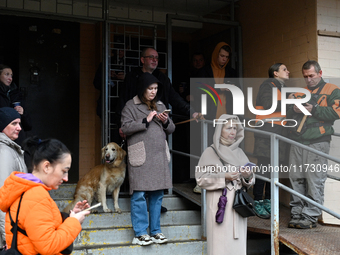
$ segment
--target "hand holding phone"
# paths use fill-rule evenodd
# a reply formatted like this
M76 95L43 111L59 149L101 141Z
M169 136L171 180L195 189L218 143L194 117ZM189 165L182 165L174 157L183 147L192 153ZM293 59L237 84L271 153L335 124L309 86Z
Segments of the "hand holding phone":
M172 111L169 109L164 110L162 113L167 113L168 114Z

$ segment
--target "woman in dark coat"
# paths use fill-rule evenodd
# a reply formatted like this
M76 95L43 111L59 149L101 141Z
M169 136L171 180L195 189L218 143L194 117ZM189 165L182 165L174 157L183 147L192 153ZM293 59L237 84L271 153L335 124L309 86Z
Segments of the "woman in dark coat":
M14 141L20 145L25 138L25 131L29 131L32 129L30 117L26 110L24 108L23 99L22 95L17 86L14 82L12 82L13 78L13 74L12 69L8 66L0 64L0 107L13 107L21 116L21 123L22 129L19 135L19 138ZM20 102L20 105L14 105L15 102Z
M131 199L131 220L135 235L131 244L148 245L153 242L158 243L163 243L167 242L166 237L161 233L160 222L161 205L164 193L164 189L172 188L171 178L169 168L170 155L168 145L166 139L166 135L174 132L175 126L167 113L162 112L167 109L164 104L157 99L157 95L161 94L162 85L157 78L150 73L146 72L141 75L138 80L138 94L132 99L127 102L122 112L122 116L121 120L123 133L127 135L128 151L128 159L129 179ZM147 208L146 196L148 194L149 208ZM150 236L146 233L149 226Z
M261 84L256 101L256 108L260 110L267 110L271 108L272 104L272 88L278 88L278 98L277 107L273 114L262 116L256 116L256 119L260 119L264 122L263 126L258 129L282 135L283 135L284 127L279 123L286 117L281 114L281 88L285 86L285 81L289 79L289 72L286 66L282 63L276 63L270 67L268 71L269 79L267 79ZM267 219L270 218L271 208L271 203L270 184L260 179L257 179L253 189L255 210L258 217ZM255 134L255 139L254 154L257 158L257 165L261 167L270 165L270 137L259 134ZM280 161L284 161L286 144L280 141ZM265 186L264 199L263 198L263 192ZM272 122L275 118L276 122ZM259 172L263 172L261 168Z

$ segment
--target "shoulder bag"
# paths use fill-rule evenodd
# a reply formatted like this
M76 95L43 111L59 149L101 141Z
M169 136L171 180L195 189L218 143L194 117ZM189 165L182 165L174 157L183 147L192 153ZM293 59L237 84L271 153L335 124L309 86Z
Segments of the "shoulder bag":
M9 215L11 219L11 223L12 227L11 231L13 234L11 248L7 250L3 250L0 254L1 255L23 255L18 251L17 246L17 240L18 222L18 217L21 203L24 192L21 196L18 206L18 208L16 218L16 222L14 223L11 216L9 207Z
M233 205L233 209L243 217L246 217L255 216L254 207L254 201L251 197L247 192L247 188L243 186L239 189L235 191L235 196ZM218 223L222 223L223 221L224 214L225 208L227 201L225 195L227 190L224 188L218 204L218 210L215 217L216 217L216 222ZM219 156L218 155L215 148L211 146L211 147L215 152L217 156ZM224 166L225 162L220 158L221 161ZM231 183L234 187L234 184L231 180ZM223 197L225 197L225 201L224 199Z
M11 247L10 249L1 251L0 254L1 255L23 255L18 251L17 246L17 233L18 231L22 233L23 235L27 236L27 232L19 227L18 226L18 217L21 203L24 192L21 196L18 206L18 209L16 218L16 222L14 222L9 211L9 214L11 222L12 227L11 232L13 233L13 237ZM71 245L64 250L59 253L63 254L71 254L73 250L73 242ZM68 216L69 218L69 214L61 212L62 220L64 221Z

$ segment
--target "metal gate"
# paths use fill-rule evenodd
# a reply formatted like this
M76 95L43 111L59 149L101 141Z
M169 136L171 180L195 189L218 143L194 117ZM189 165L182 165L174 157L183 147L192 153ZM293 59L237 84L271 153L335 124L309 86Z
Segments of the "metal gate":
M164 29L157 28L157 25L141 25L132 23L110 22L108 26L108 38L106 46L108 50L106 55L107 71L105 74L107 83L106 82L107 90L107 107L104 107L103 112L103 117L106 116L108 125L103 124L105 131L102 140L104 144L116 140L116 136L118 133L118 116L116 110L124 80L125 74L132 71L135 68L141 68L140 58L142 50L145 48L150 47L157 49L160 59L158 69L167 69L167 59L165 33ZM102 95L105 99L105 94L103 90Z

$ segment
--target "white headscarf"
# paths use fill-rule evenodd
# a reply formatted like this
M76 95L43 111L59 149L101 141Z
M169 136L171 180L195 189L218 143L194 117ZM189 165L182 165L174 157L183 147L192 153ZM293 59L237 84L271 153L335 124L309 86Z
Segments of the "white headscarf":
M215 131L213 138L213 145L212 145L215 149L219 157L225 162L232 165L237 166L242 166L249 162L248 158L243 151L239 146L244 138L244 129L238 117L233 115L222 114L219 119L219 123L230 123L231 120L233 124L236 124L237 131L236 135L235 142L229 146L226 146L220 143L220 139L222 130L224 124L216 124Z

